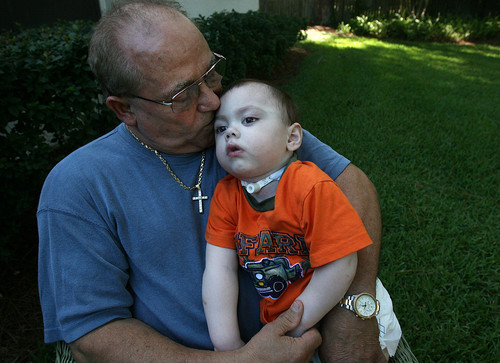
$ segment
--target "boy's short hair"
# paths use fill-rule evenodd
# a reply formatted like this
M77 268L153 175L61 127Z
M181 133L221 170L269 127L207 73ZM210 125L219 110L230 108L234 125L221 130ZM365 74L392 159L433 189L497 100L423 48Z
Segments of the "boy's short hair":
M269 82L261 80L253 79L247 78L249 79L242 79L235 81L228 85L224 91L222 95L223 95L233 89L249 84L260 84L266 86L269 90L276 101L281 110L284 117L283 121L289 125L291 125L295 123L299 123L298 109L289 94L277 86Z

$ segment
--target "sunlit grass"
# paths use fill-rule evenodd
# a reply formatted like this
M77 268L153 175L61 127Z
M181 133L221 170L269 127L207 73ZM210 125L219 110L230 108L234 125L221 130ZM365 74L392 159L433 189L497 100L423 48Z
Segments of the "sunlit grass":
M299 74L286 84L285 88L299 105L303 125L363 169L377 186L383 215L383 245L379 274L393 297L396 312L414 352L421 361L495 362L500 355L499 295L500 175L500 47L485 45L467 45L383 41L371 38L344 38L325 33L309 32L308 39L298 45L309 52Z

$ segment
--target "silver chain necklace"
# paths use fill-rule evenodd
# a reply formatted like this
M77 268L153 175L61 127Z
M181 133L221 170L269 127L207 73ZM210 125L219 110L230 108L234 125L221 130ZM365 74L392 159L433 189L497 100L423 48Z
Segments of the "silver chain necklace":
M202 193L201 186L204 168L206 154L204 150L202 153L202 157L199 171L197 184L191 187L185 185L177 176L173 171L165 159L160 153L159 151L145 144L126 126L126 127L129 132L134 138L137 141L144 147L152 152L159 158L175 181L184 189L192 191L197 189L197 195L191 198L193 201L197 201L199 205L199 213L203 213L203 200L208 200L208 196L203 196Z

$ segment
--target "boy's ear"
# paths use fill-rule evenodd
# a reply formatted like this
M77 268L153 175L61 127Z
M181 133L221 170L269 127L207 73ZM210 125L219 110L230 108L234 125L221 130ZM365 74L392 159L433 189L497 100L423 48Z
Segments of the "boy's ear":
M297 123L295 123L288 127L288 133L287 150L290 151L294 151L298 149L301 145L302 141L302 134L303 136L301 124Z
M122 97L112 96L108 96L106 100L106 104L108 108L112 110L120 120L129 126L136 126L136 119L135 115L132 111L129 103L126 99Z

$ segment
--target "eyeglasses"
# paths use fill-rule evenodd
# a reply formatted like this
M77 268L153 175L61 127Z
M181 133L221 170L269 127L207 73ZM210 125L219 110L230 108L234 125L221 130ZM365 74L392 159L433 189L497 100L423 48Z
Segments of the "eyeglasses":
M215 60L206 72L199 78L173 95L170 102L149 99L136 95L130 95L133 97L158 104L171 107L174 113L180 113L186 111L192 107L194 103L198 100L200 92L200 86L204 81L209 88L213 89L220 85L225 71L225 65L226 58L218 53L213 52Z

